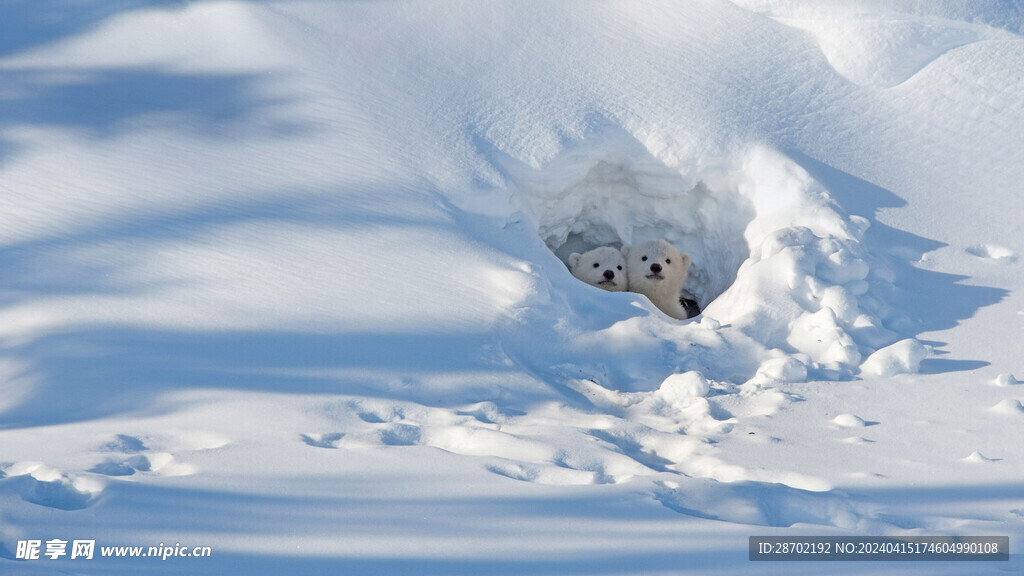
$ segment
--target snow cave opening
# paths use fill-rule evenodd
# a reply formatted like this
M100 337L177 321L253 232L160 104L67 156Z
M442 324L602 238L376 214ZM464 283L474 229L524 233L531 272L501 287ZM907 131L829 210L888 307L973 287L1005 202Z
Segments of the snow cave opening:
M744 232L756 215L753 203L720 171L709 172L710 178L696 178L657 159L634 138L620 138L600 145L582 146L559 157L540 170L522 169L514 176L526 210L545 244L567 267L570 254L604 246L619 247L662 238L693 257L683 294L697 301L701 310L729 288L737 278L738 271L751 252Z

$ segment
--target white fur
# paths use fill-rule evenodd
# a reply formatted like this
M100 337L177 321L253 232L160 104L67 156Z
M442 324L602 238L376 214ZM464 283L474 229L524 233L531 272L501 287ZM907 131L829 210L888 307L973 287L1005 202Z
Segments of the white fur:
M688 319L687 311L680 302L681 290L687 278L687 273L692 261L691 255L681 252L665 240L651 240L635 246L623 246L621 251L627 263L629 290L647 296L656 307L669 316L679 319ZM658 265L662 269L656 272Z
M577 278L587 283L608 291L626 291L628 287L625 258L620 251L610 247L599 247L583 254L577 253L572 253L569 258L570 272Z

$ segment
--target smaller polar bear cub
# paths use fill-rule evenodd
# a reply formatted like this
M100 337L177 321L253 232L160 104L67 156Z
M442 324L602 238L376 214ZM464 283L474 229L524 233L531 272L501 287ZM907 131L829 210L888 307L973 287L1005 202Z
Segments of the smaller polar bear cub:
M587 283L605 290L617 292L628 290L628 278L625 270L626 260L622 252L611 247L600 247L582 254L578 253L572 253L569 258L569 264L572 275Z
M666 314L677 319L688 319L694 315L681 300L681 291L686 281L688 270L692 262L690 254L681 252L668 242L660 239L648 241L634 246L623 246L621 251L627 262L629 290L647 296L653 304Z

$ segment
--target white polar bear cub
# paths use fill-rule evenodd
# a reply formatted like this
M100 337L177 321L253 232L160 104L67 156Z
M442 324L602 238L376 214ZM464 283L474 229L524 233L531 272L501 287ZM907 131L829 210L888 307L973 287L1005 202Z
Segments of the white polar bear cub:
M600 247L584 253L572 253L569 258L569 264L572 275L587 283L605 290L617 292L628 290L628 280L625 268L626 261L624 256L620 251L610 247Z
M667 241L659 239L645 242L635 246L623 246L621 251L627 262L629 290L647 296L656 307L666 314L677 319L686 319L693 316L681 302L681 290L687 278L688 270L692 262L691 255L681 252Z

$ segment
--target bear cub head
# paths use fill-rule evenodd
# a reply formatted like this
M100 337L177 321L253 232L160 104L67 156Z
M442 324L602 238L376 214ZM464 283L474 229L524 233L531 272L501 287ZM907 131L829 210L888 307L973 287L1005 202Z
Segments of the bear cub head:
M621 251L626 259L630 286L634 292L645 293L653 292L663 286L670 286L677 291L681 289L686 280L688 270L692 262L690 255L681 252L664 239L648 241L634 246L624 246Z
M660 239L648 241L634 246L623 246L621 251L627 261L628 281L630 291L646 295L661 311L675 318L684 319L691 317L692 312L685 309L680 301L682 288L686 281L688 270L692 262L690 254L681 252L667 241Z
M626 260L622 252L611 247L600 247L582 254L578 253L572 253L569 258L569 265L572 275L585 282L608 291L626 291L628 287L628 280L626 270Z

